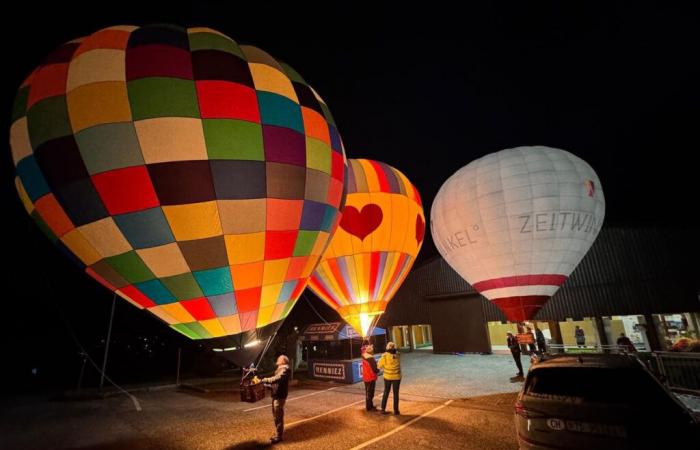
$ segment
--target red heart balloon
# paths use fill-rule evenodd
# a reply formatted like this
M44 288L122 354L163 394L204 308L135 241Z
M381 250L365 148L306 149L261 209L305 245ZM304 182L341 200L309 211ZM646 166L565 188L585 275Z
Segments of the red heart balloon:
M361 211L352 206L344 206L342 218L340 222L340 227L352 235L356 236L362 240L379 227L383 219L383 214L381 208L375 204L366 204Z
M421 216L417 215L416 221L416 225L415 230L416 236L415 236L418 244L419 246L422 242L424 237L425 227L425 223Z

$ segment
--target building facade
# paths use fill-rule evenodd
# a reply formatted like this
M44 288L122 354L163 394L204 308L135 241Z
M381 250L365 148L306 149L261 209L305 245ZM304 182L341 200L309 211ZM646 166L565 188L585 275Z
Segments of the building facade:
M507 331L517 332L536 325L543 333L549 345L578 346L582 340L576 340L577 327L583 331L584 347L593 348L602 345L614 345L622 333L629 337L639 350L667 350L680 339L686 337L698 339L700 331L700 234L698 229L638 228L605 227L588 253L566 282L537 314L532 322L518 324L508 323L499 309L477 292L439 257L429 261L413 270L388 306L380 322L381 327L391 327L390 336L402 347L418 348L431 346L436 353L476 352L485 353L506 351L505 336Z

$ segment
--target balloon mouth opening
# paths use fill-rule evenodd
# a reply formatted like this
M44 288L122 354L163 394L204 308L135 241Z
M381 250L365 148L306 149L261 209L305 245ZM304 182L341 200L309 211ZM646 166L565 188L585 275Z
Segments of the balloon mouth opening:
M359 314L359 320L360 330L356 330L360 333L363 338L371 334L371 333L375 327L379 317L382 313L375 313L371 314L363 312Z
M514 297L510 297L493 299L492 301L504 314L509 322L521 322L533 319L536 314L549 299L551 296L518 296Z

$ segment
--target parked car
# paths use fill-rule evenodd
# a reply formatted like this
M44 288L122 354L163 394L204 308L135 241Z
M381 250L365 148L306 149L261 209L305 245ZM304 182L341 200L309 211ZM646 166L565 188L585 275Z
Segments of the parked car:
M671 448L675 443L687 448L695 447L700 440L700 424L695 416L664 386L660 383L635 356L623 354L583 354L575 356L559 355L540 359L530 369L515 406L515 421L520 449L626 449Z

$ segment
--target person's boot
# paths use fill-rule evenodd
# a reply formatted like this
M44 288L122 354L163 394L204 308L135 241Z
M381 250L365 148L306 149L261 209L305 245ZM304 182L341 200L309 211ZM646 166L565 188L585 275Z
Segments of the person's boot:
M271 444L275 444L281 442L283 440L282 437L278 436L273 436L270 440Z

